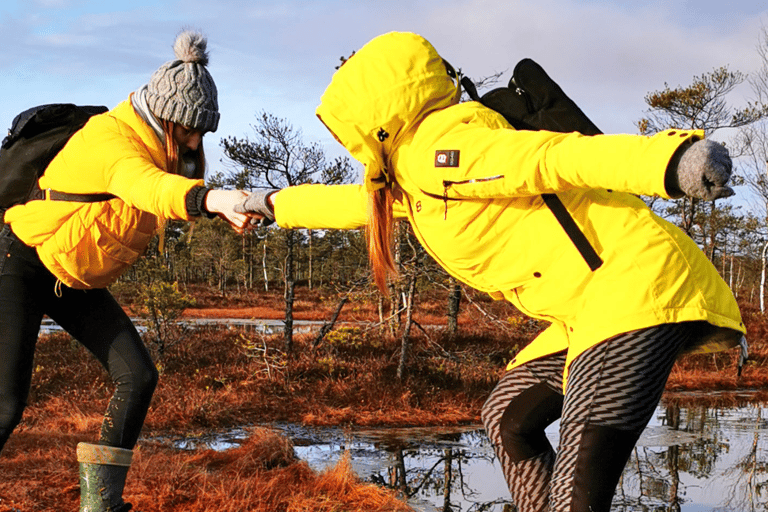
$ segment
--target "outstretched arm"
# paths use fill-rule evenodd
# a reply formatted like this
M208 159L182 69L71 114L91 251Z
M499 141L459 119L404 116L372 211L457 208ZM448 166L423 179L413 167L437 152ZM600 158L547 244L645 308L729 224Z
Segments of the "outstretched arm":
M237 207L236 211L247 212L254 219L258 221L264 218L275 221L281 228L334 229L356 229L367 225L367 214L368 196L364 187L360 185L331 185L312 184L289 187L280 190L254 191L243 204ZM393 207L396 219L405 216L402 203L398 202Z
M542 131L518 131L510 128L499 115L497 120L485 112L479 112L477 118L445 129L438 113L426 120L415 137L407 158L400 158L398 170L404 180L433 195L455 198L488 199L531 196L577 189L606 189L643 195L669 197L683 193L702 198L725 197L731 192L726 186L730 173L730 159L723 147L712 142L697 142L705 136L702 131L669 130L651 137L627 134L586 136L576 133L561 133ZM456 158L451 165L440 165L435 156L451 149ZM680 183L693 185L676 190L668 190L666 185ZM695 158L681 158L687 153L700 154ZM688 178L679 180L682 170ZM668 170L673 172L667 180Z

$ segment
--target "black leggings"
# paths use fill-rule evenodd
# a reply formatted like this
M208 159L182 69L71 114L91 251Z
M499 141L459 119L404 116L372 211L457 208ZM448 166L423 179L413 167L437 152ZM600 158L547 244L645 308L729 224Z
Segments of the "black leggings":
M158 379L158 374L150 355L135 327L111 294L105 289L78 290L63 286L57 291L57 280L41 263L35 250L19 240L5 225L0 233L0 450L20 420L28 398L33 367L33 357L42 317L47 315L56 322L91 352L105 368L116 385L116 390L108 406L101 429L100 443L132 450L138 438Z
M679 352L698 335L698 323L663 325L620 335L600 343L581 354L571 364L566 392L562 392L562 379L566 356L564 352L529 362L506 373L497 385L483 407L482 416L484 425L499 459L515 505L520 512L608 512L618 480L637 440L649 421L660 399L670 371ZM559 446L556 454L545 434L545 427L561 418Z

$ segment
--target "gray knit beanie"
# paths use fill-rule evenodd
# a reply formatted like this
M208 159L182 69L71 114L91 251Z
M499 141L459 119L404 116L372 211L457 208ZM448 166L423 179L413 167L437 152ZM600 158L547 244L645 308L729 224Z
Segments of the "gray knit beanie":
M147 102L152 113L158 118L174 122L203 132L216 131L220 117L217 100L217 89L213 80L206 68L208 63L207 40L201 33L190 31L184 31L178 35L173 46L176 60L165 63L152 76L147 86Z

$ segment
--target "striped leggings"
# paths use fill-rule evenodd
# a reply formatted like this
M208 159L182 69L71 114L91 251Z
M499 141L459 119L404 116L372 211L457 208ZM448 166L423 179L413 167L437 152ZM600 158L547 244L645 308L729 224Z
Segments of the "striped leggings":
M655 411L674 362L681 349L690 342L696 331L691 324L667 324L615 336L585 351L571 363L566 393L562 394L562 377L566 356L564 352L527 363L506 373L483 406L482 420L500 463L518 512L608 512L616 486L638 438ZM561 422L557 455L545 435L544 429L559 418Z

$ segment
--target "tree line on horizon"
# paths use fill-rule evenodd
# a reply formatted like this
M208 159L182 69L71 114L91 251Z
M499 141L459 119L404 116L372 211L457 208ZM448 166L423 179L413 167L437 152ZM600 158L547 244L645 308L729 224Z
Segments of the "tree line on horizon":
M748 209L728 201L704 201L688 198L668 201L658 198L642 197L657 214L677 225L698 244L739 298L758 303L765 313L766 259L768 248L768 29L763 30L758 50L760 68L751 75L721 67L694 77L690 85L653 91L644 97L648 110L636 124L640 134L650 135L669 128L704 130L707 136L729 134L725 143L735 161L733 184L746 187L754 198ZM170 221L150 252L149 259L156 271L147 274L147 263L137 265L120 279L124 282L161 279L171 282L207 284L222 292L283 289L286 307L286 348L291 350L292 312L296 285L342 292L370 286L365 237L361 230L283 230L268 226L240 236L219 219L188 224ZM339 184L356 182L358 171L347 156L329 160L319 143L307 143L290 122L263 111L257 114L252 137L225 137L221 142L228 168L211 176L208 181L211 186L249 190L260 188L281 188L309 183ZM455 321L461 297L462 287L437 266L414 238L407 222L402 222L396 232L396 254L401 279L392 284L389 296L379 300L389 302L391 310L406 313L406 330L417 290L439 289L448 291L447 313ZM754 99L743 106L733 106L728 95L741 84L750 85ZM497 76L476 81L489 86Z

